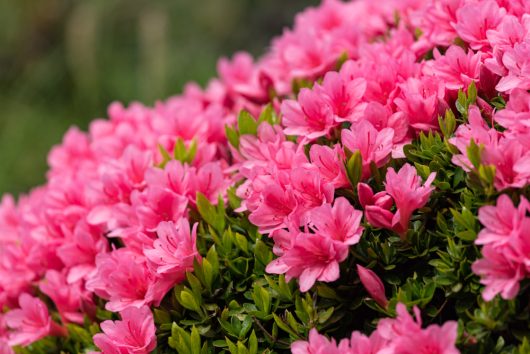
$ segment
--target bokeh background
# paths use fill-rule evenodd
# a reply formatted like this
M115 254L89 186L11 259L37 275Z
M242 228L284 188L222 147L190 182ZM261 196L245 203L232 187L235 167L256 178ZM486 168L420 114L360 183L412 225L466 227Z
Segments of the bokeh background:
M235 51L243 49L257 56L265 51L272 37L281 34L284 27L292 24L295 13L310 5L317 4L318 0L35 0L1 0L0 8L0 195L6 192L18 194L45 181L46 156L51 146L60 142L63 134L69 126L76 125L86 130L89 121L95 117L105 117L107 105L116 99L125 103L137 100L148 104L180 92L185 83L192 80L204 85L215 73L216 62L220 56L231 56Z

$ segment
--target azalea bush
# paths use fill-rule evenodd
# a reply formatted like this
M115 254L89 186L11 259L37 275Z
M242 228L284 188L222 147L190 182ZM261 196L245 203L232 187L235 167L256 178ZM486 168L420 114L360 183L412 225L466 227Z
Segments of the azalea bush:
M73 127L49 154L48 183L15 200L4 195L0 208L0 353L250 353L347 353L358 354L425 353L530 353L530 206L530 3L524 0L399 0L342 2L329 0L296 16L294 26L272 42L269 52L256 61L243 51L218 63L218 76L204 89L190 83L182 94L150 106L114 103L108 109L109 119L96 119L85 133Z

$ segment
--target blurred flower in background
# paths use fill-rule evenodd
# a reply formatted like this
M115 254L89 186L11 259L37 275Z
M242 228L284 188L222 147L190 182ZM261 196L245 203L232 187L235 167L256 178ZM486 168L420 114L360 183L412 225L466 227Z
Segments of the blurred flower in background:
M43 182L46 168L46 153L53 144L59 143L68 126L75 124L85 129L89 121L96 117L106 116L106 106L115 99L127 103L136 100L149 104L179 92L186 81L195 80L202 85L214 75L217 59L222 56L230 56L239 49L244 49L255 55L261 54L272 37L281 33L283 28L290 24L295 13L309 5L318 3L318 0L156 0L101 0L79 1L53 0L9 0L0 2L0 108L0 194L6 192L19 193Z

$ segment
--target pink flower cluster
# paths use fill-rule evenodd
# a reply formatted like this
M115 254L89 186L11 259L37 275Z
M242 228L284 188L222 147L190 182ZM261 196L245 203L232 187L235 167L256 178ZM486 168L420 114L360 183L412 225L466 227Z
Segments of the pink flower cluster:
M127 108L116 102L108 108L109 120L97 119L90 126L87 134L73 128L68 131L61 145L54 147L47 158L50 166L46 184L20 197L17 204L9 194L3 197L0 204L0 307L9 309L6 314L0 314L0 345L4 348L17 345L28 345L48 335L66 335L66 323L83 324L85 318L95 320L95 295L107 301L105 309L121 313L124 325L101 325L106 337L98 336L96 343L105 353L149 353L155 345L154 330L145 331L145 336L131 340L121 329L154 326L149 307L158 304L173 285L183 280L185 273L193 268L194 259L201 260L195 244L197 224L190 225L189 210L196 208L196 194L201 193L215 205L220 198L226 198L226 189L235 181L228 170L229 152L224 134L224 125L233 123L240 109L255 111L268 97L268 82L262 80L248 55L240 54L231 62L224 59L219 62L220 79L213 79L205 91L190 83L182 94L149 107L134 102ZM58 312L60 323L52 321L44 302L32 296L40 294L49 298Z
M482 277L481 281L486 287L482 295L485 300L489 301L499 294L505 299L514 299L519 292L519 282L530 275L530 215L530 204L522 195L519 204L516 208L509 196L504 194L499 197L495 206L484 206L479 211L479 220L485 227L477 237L476 244L484 246L482 250L483 259L476 261L473 265L473 271Z
M530 181L530 3L525 0L418 0L352 1L324 0L322 5L297 14L294 27L272 42L271 50L256 62L247 53L237 53L232 60L222 58L218 64L219 78L212 80L204 91L194 84L187 85L183 94L148 107L135 102L126 108L116 102L108 108L109 119L94 120L86 134L73 127L49 155L48 183L15 200L5 195L0 202L0 307L9 309L0 315L0 351L10 352L9 346L30 344L48 335L66 335L65 325L95 318L95 296L106 300L106 310L120 313L122 321L104 322L93 341L106 353L148 353L157 345L150 307L159 304L167 292L201 259L196 246L197 224L190 220L198 192L215 204L237 180L242 182L236 191L242 202L240 210L249 212L249 220L274 240L276 258L267 267L267 271L298 279L302 292L311 288L317 280L329 282L339 279L339 264L348 257L350 247L361 240L363 215L369 227L390 229L405 239L412 215L429 202L435 174L422 181L413 165L402 162L404 147L421 133L438 129L438 117L454 106L459 89L466 91L473 82L480 93L475 105L469 106L468 121L458 127L451 141L459 151L452 161L467 171L474 169L466 152L472 141L480 147L481 164L495 166L494 186L499 190L525 187ZM516 296L519 281L529 274L526 237L528 202L523 198L517 208L503 195L496 206L482 208L479 217L485 228L476 242L484 245L483 257L472 269L483 277L486 300L499 293L507 299ZM354 333L351 340L336 345L312 331L309 343L296 343L293 352L407 353L412 352L455 353L456 323L422 329L418 313L415 321L401 305L396 320L382 320L372 337ZM256 135L241 135L238 149L227 145L223 126L235 124L237 112L244 109L256 117L268 102L281 115L281 124L260 123ZM360 267L360 277L374 299L383 307L387 305L382 282ZM351 188L351 172L347 163L351 156L360 156L359 180L354 192L339 198L337 191ZM47 297L55 306L61 323L53 321L44 303L37 296ZM494 111L488 103L495 97L507 101L505 110ZM374 186L374 168L385 174L383 185ZM302 87L296 96L291 92L293 86ZM353 208L356 197L363 211Z
M397 304L397 315L396 319L384 319L380 320L375 331L368 337L359 332L353 332L350 339L343 339L337 344L334 339L330 340L318 333L316 329L311 330L307 341L298 341L293 343L290 351L294 354L413 354L419 353L440 354L459 354L458 350L455 346L457 335L457 323L453 321L446 322L443 326L431 325L423 330L419 308L414 307L415 318L410 315L403 304Z

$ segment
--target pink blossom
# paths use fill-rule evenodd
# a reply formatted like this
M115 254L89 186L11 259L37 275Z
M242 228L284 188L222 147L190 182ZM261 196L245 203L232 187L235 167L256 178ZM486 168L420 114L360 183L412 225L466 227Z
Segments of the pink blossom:
M337 242L325 236L319 234L299 233L291 236L294 238L292 247L288 249L279 257L267 265L266 272L276 274L286 274L286 279L299 278L300 291L305 292L309 290L317 280L327 282L331 282L339 279L339 263L345 260L348 254L348 246L341 242Z
M217 68L220 78L226 86L228 91L234 95L239 95L247 99L260 103L267 102L268 100L268 96L267 87L263 87L261 84L259 71L253 61L253 59L247 52L237 52L234 56L231 62L226 58L222 58L218 61Z
M491 29L495 29L501 22L506 13L505 9L499 7L496 1L492 0L487 0L475 3L469 3L461 7L457 12L457 21L455 25L455 28L458 34L464 41L468 42L473 50L479 50L490 45L487 36L487 31Z
M494 129L489 127L484 120L481 115L479 108L475 106L469 106L468 119L469 123L461 125L458 127L453 137L449 139L450 143L456 146L461 153L453 156L452 161L455 165L462 167L466 171L470 171L473 167L467 156L467 148L472 140L478 145L482 145L496 149L501 135Z
M502 298L507 299L514 299L519 291L519 283L525 276L525 268L523 264L516 261L512 261L510 256L503 252L503 249L497 249L488 245L482 248L482 254L483 258L478 260L473 263L472 268L473 272L481 277L481 283L486 286L482 294L483 299L490 302L496 295L500 293Z
M149 267L157 274L169 279L175 283L177 283L183 280L186 272L193 270L193 262L195 258L200 261L201 257L196 248L196 242L197 222L190 231L190 225L188 219L182 218L175 223L169 222L163 222L158 225L157 230L158 239L154 241L152 248L145 248L144 253L147 258Z
M354 209L347 199L341 197L336 199L332 208L330 204L325 204L319 207L312 209L309 213L309 219L312 226L317 232L327 237L337 241L342 242L347 245L352 245L358 243L364 228L360 224L362 216L362 212Z
M496 89L501 92L509 92L516 88L526 90L530 90L530 37L524 42L515 44L513 48L506 51L502 58L502 62L508 71L508 75L502 78L497 85Z
M155 231L159 223L163 221L174 221L184 216L187 210L188 200L185 196L177 194L168 189L157 186L148 186L144 192L140 193L135 192L131 196L131 201L139 222L142 225L144 232L151 233Z
M374 194L370 186L364 183L358 183L357 188L360 203L364 210L364 214L369 224L375 227L381 228L392 229L393 225L394 213L391 212L391 209L394 204L392 197L384 191Z
M378 168L387 163L390 157L392 149L392 141L394 134L393 128L384 128L378 132L371 123L367 121L362 121L353 124L349 130L342 130L341 135L341 139L343 146L353 152L359 151L361 155L363 167L363 179L370 175L370 165L373 161Z
M487 37L493 49L493 56L490 58L486 58L484 62L485 66L494 73L500 76L507 76L507 71L502 62L503 57L505 52L512 49L515 44L522 42L528 33L530 33L530 25L527 29L518 18L512 15L505 15L496 29L491 29L487 31Z
M456 11L461 8L464 0L441 0L425 3L427 4L413 15L413 21L423 32L423 34L418 41L423 45L430 49L436 45L448 46L452 44L457 35L453 25L456 21Z
M460 46L452 45L447 50L443 56L436 48L434 51L434 60L424 67L425 74L432 75L440 79L448 90L456 90L467 87L474 81L478 83L480 75L481 57L480 52L476 54L470 50L466 53Z
M0 338L0 354L15 354L15 353L11 347L9 346L8 342L3 339Z
M370 295L381 307L386 308L388 303L385 293L385 289L383 284L380 278L373 271L362 266L357 263L357 271L362 284Z
M14 242L19 238L18 232L18 228L20 223L20 219L14 197L8 194L4 194L0 200L0 242Z
M295 341L291 346L291 354L341 354L345 353L344 349L349 349L349 344L347 339L342 340L338 348L334 339L329 340L324 336L319 334L316 329L312 328L309 334L308 341Z
M72 284L68 284L64 275L54 270L48 270L44 279L40 282L39 287L42 292L52 299L64 323L71 322L83 324L84 318L82 311L85 310L84 303L90 301L91 296L87 294L81 281Z
M322 205L325 203L329 203L333 200L334 188L332 184L326 182L326 181L320 174L318 168L312 165L307 165L293 168L290 174L290 180L294 195L297 203L295 211L292 217L293 221L303 223L307 212L314 208Z
M95 158L89 146L90 142L86 133L81 132L78 128L73 127L68 130L64 137L62 144L55 146L50 152L48 156L48 162L51 168L50 175L53 176L57 176L67 174L73 174L85 164L92 162Z
M145 305L158 304L169 288L171 284L163 283L159 281L155 275L150 272L147 266L145 257L125 248L103 254L99 254L96 258L96 262L97 272L86 282L86 288L102 298L109 300L105 307L110 311L117 312L131 306L137 307L141 307Z
M64 335L66 331L52 321L45 304L39 299L24 293L19 296L19 304L20 308L9 311L5 316L6 324L14 331L9 335L8 344L12 346L21 345L26 346L48 335Z
M276 183L275 184L268 186L261 194L259 206L250 213L249 219L253 224L259 227L260 232L266 233L286 226L287 219L295 209L298 206L292 188Z
M209 199L213 204L217 204L219 197L226 198L226 189L230 186L231 182L228 178L225 178L221 164L217 162L211 162L205 164L198 169L196 176L192 180L192 185L188 194L194 202L198 191Z
M519 206L516 208L508 196L504 194L498 198L496 206L484 206L480 208L478 216L480 221L485 228L481 230L477 237L476 244L483 245L501 246L509 242L511 237L517 237L522 230L523 225L523 221L530 210L530 205L526 199L522 196Z
M298 97L298 101L290 100L283 100L281 110L283 118L282 122L285 127L284 133L288 135L296 135L303 136L305 141L311 141L317 138L328 135L331 129L337 126L334 116L333 108L325 97L309 89L305 88L300 91Z
M245 170L258 166L263 167L272 167L280 169L290 169L293 163L294 156L296 152L296 146L292 141L287 141L282 129L279 125L272 126L265 121L258 126L258 136L246 135L240 136L240 145L239 150L244 161L240 169Z
M374 101L385 105L392 102L399 92L397 84L401 81L405 80L409 77L416 75L419 69L415 55L408 49L400 48L397 53L388 53L388 48L385 46L379 46L375 45L361 47L361 56L356 61L347 61L342 67L340 73L344 80L353 80L360 77L366 79L367 85L363 99L369 102Z
M495 174L494 185L497 190L501 190L512 187L520 188L527 184L530 179L530 171L527 166L530 155L526 148L521 143L518 139L504 138L500 138L498 146L486 146L482 155L482 163L485 165L492 165L496 167Z
M416 354L458 354L461 352L454 346L458 335L457 330L458 324L454 321L448 321L441 326L435 325L431 325L417 334L406 335L399 338L391 345L391 349L380 351L381 354L385 353Z
M156 348L155 326L152 313L146 305L139 308L133 307L128 307L120 312L121 320L113 321L108 320L101 323L101 328L103 332L94 335L93 339L95 344L106 354L148 354Z
M394 319L389 318L380 320L375 331L368 337L357 332L353 332L350 339L344 339L337 345L335 339L329 340L314 329L310 330L308 341L297 341L292 344L291 351L296 354L319 354L330 353L353 354L413 354L417 353L426 354L460 354L455 345L457 337L457 323L453 321L445 322L442 326L431 325L424 329L421 328L421 320L419 308L414 307L415 319L409 314L406 308L402 303L398 303L396 309L398 316Z
M338 73L331 71L326 74L321 85L316 83L313 89L313 91L324 97L328 101L332 108L335 117L335 121L339 122L350 121L355 121L358 117L359 112L362 111L363 105L361 102L363 96L366 90L367 83L364 78L357 78L353 80L346 79Z
M67 279L68 283L74 283L81 279L85 279L95 268L95 258L100 253L104 253L108 251L108 242L101 234L101 229L97 227L92 227L83 222L79 222L74 230L72 236L63 243L57 250L57 255L68 269Z
M324 181L332 184L336 188L345 187L349 185L344 166L343 161L345 157L343 151L338 144L332 148L322 145L315 144L311 146L309 154L310 158L312 164L318 167L320 175Z
M414 78L410 78L404 83L399 85L401 91L400 96L393 101L399 109L404 113L409 124L416 132L421 131L438 130L438 116L443 115L448 107L444 100L445 93L443 88L443 84L435 79L425 78L421 80Z
M505 109L496 112L494 117L495 121L512 132L522 133L523 134L530 131L530 93L520 89L514 89L511 93Z
M414 211L426 205L431 193L435 188L430 186L436 176L435 172L431 173L423 185L421 179L417 174L416 170L411 164L406 164L396 173L393 168L389 168L386 175L385 190L393 199L397 209L393 219L393 226L396 231L401 234L405 233L408 228L408 224L411 216Z

